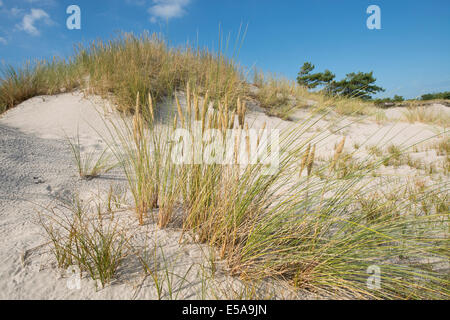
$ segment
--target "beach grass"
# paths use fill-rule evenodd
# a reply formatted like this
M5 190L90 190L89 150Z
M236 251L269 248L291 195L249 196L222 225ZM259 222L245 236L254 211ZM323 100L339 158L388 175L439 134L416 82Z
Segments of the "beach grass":
M170 202L183 212L182 226L185 233L192 233L199 243L205 243L218 250L218 258L226 261L230 274L251 281L258 281L267 277L287 280L295 288L330 296L358 299L399 299L448 298L448 278L432 268L448 260L448 212L440 210L419 211L405 210L409 205L407 200L401 199L397 201L376 196L367 185L373 171L387 159L400 158L402 150L392 144L387 156L377 161L354 164L343 151L345 140L340 141L331 162L321 163L315 160L316 143L303 137L307 124L300 124L281 134L280 162L276 171L268 176L263 174L264 164L241 165L238 160L241 156L236 148L233 156L235 160L228 164L189 163L175 166L169 161L157 160L169 158L170 148L162 148L150 141L161 140L161 131L150 121L144 121L140 142L149 141L148 145L158 157L144 155L145 162L159 168L150 170L131 164L127 169L131 187L141 179L142 172L151 174L153 181L141 197L136 197L136 208L148 194L165 194L160 182L169 179L177 188L170 189ZM237 129L242 135L235 139L236 144L247 141L246 133L245 108L238 98L236 106L226 107L219 102L219 109L210 109L205 117L201 117L200 98L187 88L185 110L178 108L177 119L166 122L166 128L175 129L180 126L193 134L195 120L199 121L201 128L223 131L229 128ZM133 149L124 156L135 160L142 158L136 146L133 122L128 120L128 135L119 134L121 138L116 151ZM372 269L381 271L380 280L383 289L374 289L367 284ZM140 223L152 217L151 208L161 208L161 197L154 203L146 204ZM422 199L431 198L446 183L422 190ZM119 126L111 125L111 136L116 136ZM330 133L319 132L312 140L323 138ZM170 223L171 215L165 215L163 228ZM307 176L299 174L303 167ZM237 115L236 110L245 113ZM167 172L162 178L161 172Z
M46 208L39 213L39 222L51 244L51 249L59 268L66 270L70 267L78 267L81 274L86 273L94 280L99 282L103 287L113 280L122 261L128 254L128 246L131 236L125 232L113 215L102 211L101 207L92 201L84 202L76 195L72 202L62 201L57 205Z

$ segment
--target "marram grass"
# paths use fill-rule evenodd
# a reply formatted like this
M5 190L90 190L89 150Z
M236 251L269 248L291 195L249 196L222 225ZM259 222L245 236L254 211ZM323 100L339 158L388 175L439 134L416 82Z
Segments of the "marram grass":
M183 211L183 230L194 234L197 240L216 248L219 258L226 260L229 272L251 282L270 277L287 280L292 287L336 298L379 299L445 299L449 297L449 280L447 275L437 269L448 262L448 211L437 210L426 215L421 211L410 211L407 201L378 200L376 205L369 205L360 199L371 199L373 194L368 186L373 179L371 174L385 159L348 167L344 174L333 174L329 169L346 161L343 154L344 140L339 143L331 163L315 162L316 145L327 133L318 133L314 138L304 139L302 135L309 123L300 124L281 134L281 157L279 169L272 175L262 175L263 164L243 166L236 162L232 164L183 164L174 166L171 161L160 161L170 158L170 144L154 142L167 140L171 130L179 126L192 131L193 121L200 120L202 127L219 129L238 128L248 131L245 114L236 114L245 110L240 99L236 99L238 106L229 108L219 107L202 117L200 98L193 93L192 88L187 88L186 111L181 108L178 98L173 101L177 115L174 119L156 126L154 120L146 120L140 142L153 150L140 155L136 148L130 123L123 117L126 135L115 123L110 125L112 137L119 136L119 140L112 143L123 161L132 191L147 173L151 182L144 187L136 198L136 207L151 194L158 193L158 203L148 207L159 208L160 228L168 225L175 207ZM380 289L372 289L367 285L368 271L374 266L380 269ZM153 169L142 169L134 164L141 158ZM423 198L431 197L435 193L434 189L424 191ZM171 207L165 209L164 197L168 197ZM152 218L150 209L142 217ZM306 177L298 173L306 169ZM341 164L334 170L341 170ZM445 184L434 187L442 188Z

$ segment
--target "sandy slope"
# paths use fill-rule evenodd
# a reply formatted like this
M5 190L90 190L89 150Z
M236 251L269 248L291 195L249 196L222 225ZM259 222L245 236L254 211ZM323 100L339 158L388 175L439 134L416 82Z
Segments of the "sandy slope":
M0 117L0 299L62 299L85 298L90 299L105 298L109 299L156 298L156 291L150 278L144 278L137 262L130 257L119 271L119 279L102 290L96 290L94 284L84 277L80 291L67 288L67 278L61 277L62 272L55 269L40 227L35 223L40 206L46 206L57 198L69 199L78 192L86 198L104 195L111 185L125 187L125 180L118 169L92 181L79 181L68 146L64 139L66 135L75 136L78 130L83 147L101 150L106 147L103 137L105 132L104 118L113 117L108 111L108 103L97 97L84 97L82 93L77 92L48 97L36 97L23 103ZM370 120L351 119L337 120L332 115L318 121L317 126L306 132L304 136L313 136L317 131L326 130L333 132L341 128L339 132L331 134L319 144L318 155L325 158L330 156L344 133L347 137L346 150L352 151L355 144L378 145L413 143L427 139L435 140L436 130L428 125L390 122L378 124ZM209 249L192 243L186 239L180 244L180 232L175 229L157 230L151 222L145 229L139 231L136 238L140 246L153 247L145 238L158 239L158 245L163 249L164 259L174 276L176 298L202 298L202 272L208 268ZM247 121L257 129L267 122L269 128L286 128L294 123L266 116L257 106L251 106ZM240 282L220 273L216 277L215 288L219 282L224 286L208 296L230 297L230 288L239 290ZM433 162L439 158L432 150L421 155L424 161ZM406 177L415 175L416 171L409 168L398 168L397 173ZM296 120L301 121L309 116L305 110L295 114ZM124 217L132 226L135 221L131 212L125 212ZM186 280L179 280L181 275Z
M136 261L128 261L120 272L119 280L113 285L101 290L96 290L95 285L84 278L81 290L68 290L66 278L61 278L63 271L59 271L54 268L47 246L39 247L46 242L41 229L37 224L37 212L54 201L61 198L69 200L74 194L81 191L84 196L106 193L110 185L124 184L123 177L116 171L90 181L82 181L77 177L71 154L67 144L64 140L65 134L72 136L79 130L83 145L101 149L105 146L96 130L102 127L103 121L90 101L83 98L80 93L49 97L38 97L25 102L2 117L0 123L0 299L40 299L105 298L109 299L156 298L156 293L150 279L144 279ZM154 231L154 225L148 225L149 238L158 237L158 244L164 248L164 254L171 271L175 274L185 274L191 265L196 264L201 265L204 254L200 246L189 244L179 244L179 231ZM187 276L187 284L174 277L174 282L179 284L178 298L200 298L195 294L199 291L196 271L194 267Z

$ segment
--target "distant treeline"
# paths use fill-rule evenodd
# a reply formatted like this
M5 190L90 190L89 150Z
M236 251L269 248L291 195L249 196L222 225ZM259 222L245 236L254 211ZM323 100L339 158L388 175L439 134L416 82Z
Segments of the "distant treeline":
M433 93L425 94L421 96L421 100L425 100L442 99L449 99L450 101L450 91L446 91L446 92Z
M376 99L373 100L375 104L393 103L403 102L405 100L403 96L396 95L392 98L388 98Z
M328 69L323 72L311 73L316 67L310 62L305 62L298 73L297 82L301 85L311 89L321 87L324 93L332 95L339 95L349 97L356 97L365 100L372 100L375 104L395 103L399 103L405 100L402 96L396 95L392 98L374 99L373 100L372 95L386 90L376 85L375 86L376 79L373 75L373 72L354 72L347 74L345 78L339 81L335 81L335 75ZM450 99L450 92L441 92L439 93L431 93L422 95L420 99L411 99L414 100Z
M425 94L420 97L420 99L409 99L412 100L420 100L424 101L431 100L439 99L442 100L447 99L445 100L450 100L450 91L446 91L448 92L431 93ZM397 95L396 94L393 98L389 98L375 99L373 100L375 104L396 103L402 102L406 100L401 96Z

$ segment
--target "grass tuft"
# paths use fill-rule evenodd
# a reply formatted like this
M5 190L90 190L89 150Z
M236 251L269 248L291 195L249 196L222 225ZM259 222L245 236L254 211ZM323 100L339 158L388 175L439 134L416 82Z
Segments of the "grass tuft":
M81 150L82 148L80 141L79 135L77 134L76 138L66 138L72 152L74 161L79 175L82 179L89 180L93 179L97 177L101 174L106 173L111 170L117 165L111 165L111 156L108 154L106 149L99 154L95 150L82 154Z
M113 280L122 261L127 254L127 245L130 239L120 227L118 222L111 215L107 215L100 211L97 205L93 210L91 202L85 203L75 196L73 203L63 203L59 206L54 208L50 208L45 211L40 213L40 223L51 242L52 246L52 250L59 268L66 269L72 266L78 266L82 272L87 272L93 280L99 280L103 287Z

